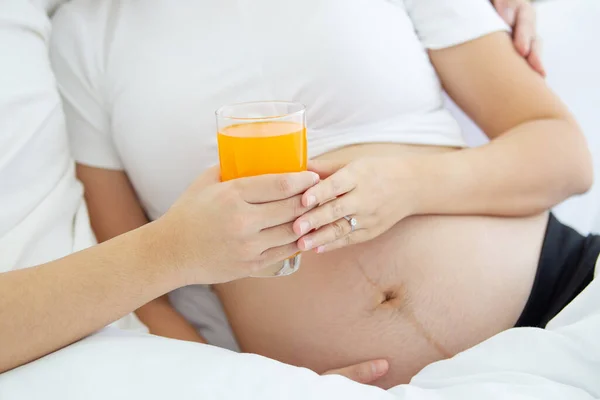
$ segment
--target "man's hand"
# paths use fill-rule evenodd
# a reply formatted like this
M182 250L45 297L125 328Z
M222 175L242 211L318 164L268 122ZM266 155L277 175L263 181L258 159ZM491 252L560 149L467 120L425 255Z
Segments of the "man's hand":
M372 360L374 361L369 361L343 368L332 370L325 373L322 375L329 375L333 374L337 375L341 375L360 383L369 384L384 376L389 370L389 363L385 360Z
M536 34L536 13L534 8L528 0L491 0L498 12L509 26L513 29L513 39L515 47L520 54L525 58L533 69L543 76L546 75L541 59L542 44L540 39Z

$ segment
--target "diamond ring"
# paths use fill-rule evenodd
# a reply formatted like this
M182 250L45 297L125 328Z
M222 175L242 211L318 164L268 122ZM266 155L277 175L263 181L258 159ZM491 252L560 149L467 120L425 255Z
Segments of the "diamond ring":
M351 229L351 232L354 232L356 229L358 225L358 222L355 217L345 216L344 219L346 219L350 225Z

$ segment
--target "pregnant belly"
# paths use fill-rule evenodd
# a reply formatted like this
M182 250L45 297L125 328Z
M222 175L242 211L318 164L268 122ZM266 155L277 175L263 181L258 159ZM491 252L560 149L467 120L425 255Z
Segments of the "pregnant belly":
M402 221L385 234L370 242L322 255L304 253L300 270L295 275L273 279L247 279L221 285L217 289L242 350L267 356L290 364L307 367L320 372L372 359L385 358L391 363L390 373L375 384L385 388L409 381L412 376L429 363L452 356L514 325L525 305L533 282L548 215L527 218L502 218L459 216L416 216Z

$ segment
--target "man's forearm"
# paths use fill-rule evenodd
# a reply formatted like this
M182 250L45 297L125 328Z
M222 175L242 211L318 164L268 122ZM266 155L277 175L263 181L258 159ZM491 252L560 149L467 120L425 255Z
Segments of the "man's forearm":
M114 171L82 165L77 165L78 176L86 187L86 199L94 232L98 241L103 242L123 233L128 232L145 225L149 222L125 171ZM169 302L166 297L154 299L137 310L136 315L150 330L153 334L185 340L198 341L203 341L191 324L186 321Z
M0 341L2 350L0 354L0 373L31 361L74 342L124 316L151 300L185 283L168 269L169 262L153 240L152 230L156 228L152 224L118 237L99 245L56 261L31 268L0 274Z
M422 177L415 182L415 194L418 198L417 214L471 214L499 216L527 216L542 212L571 196L587 191L591 184L591 159L582 135L578 133L576 123L563 120L539 120L520 125L484 146L414 160L415 176Z

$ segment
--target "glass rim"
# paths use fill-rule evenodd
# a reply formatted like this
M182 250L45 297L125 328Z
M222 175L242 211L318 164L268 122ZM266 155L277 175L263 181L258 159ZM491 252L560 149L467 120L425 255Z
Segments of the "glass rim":
M215 112L216 117L232 120L251 121L274 120L292 116L306 112L306 106L302 103L289 101L275 100L265 100L263 101L252 101L229 104L219 107ZM296 111L278 115L255 117L238 117L231 115L224 115L224 109L240 106L260 105L261 104L280 104L298 106L300 108Z

